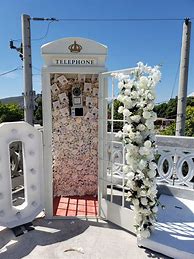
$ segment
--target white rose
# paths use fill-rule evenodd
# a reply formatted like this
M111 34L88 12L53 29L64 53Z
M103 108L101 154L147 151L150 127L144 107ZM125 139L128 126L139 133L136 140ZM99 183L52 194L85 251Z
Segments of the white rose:
M137 162L132 163L134 164L130 164L131 170L136 171L138 167L138 166Z
M138 164L139 169L141 169L141 170L145 169L147 165L147 161L146 161L142 159L141 159L139 163Z
M122 107L121 105L118 109L118 113L123 113L124 109L123 105Z
M148 80L148 78L144 76L141 76L140 78L139 87L145 89L143 88L147 88Z
M155 205L156 202L154 201L156 200L149 202L150 207L151 206Z
M139 205L139 200L137 199L133 199L132 201L133 205Z
M139 175L135 178L139 179L143 179L145 176L141 171L137 174ZM137 171L138 171L138 170L137 169Z
M123 102L124 96L125 95L118 95L117 100L120 100L118 101Z
M142 124L139 124L137 127L138 130L141 131L145 130L146 127Z
M154 170L149 170L147 173L148 177L150 178L154 178L156 175L156 171Z
M150 119L148 119L145 124L149 130L154 130L154 124L152 120Z
M150 231L146 229L147 230L141 230L140 234L140 238L148 238L150 235Z
M147 192L145 190L141 190L139 195L142 196L147 196Z
M157 213L158 209L158 207L156 206L152 208L152 211L155 213Z
M139 151L140 155L145 156L147 156L146 159L147 160L149 160L149 157L148 156L150 156L151 152L150 148L142 147L141 147Z
M133 106L133 102L130 97L126 96L123 98L123 102L128 109L132 108Z
M143 179L143 181L144 185L149 187L150 185L150 180L147 178Z
M137 224L139 225L140 224L142 220L142 216L139 214L135 214L135 217L134 217Z
M145 119L149 119L151 117L151 113L147 111L144 111L143 114L143 116Z
M120 131L116 133L115 136L115 137L122 138L123 136L123 135L122 131Z
M123 115L127 117L131 115L131 112L127 109L125 108L123 111Z
M130 95L131 91L130 89L126 89L125 91L125 95Z
M147 98L150 100L154 100L155 98L155 94L151 93L148 93Z
M136 164L136 162L132 157L131 159L131 154L128 156L126 156L127 164L131 166L134 164Z
M134 139L137 143L141 143L142 141L142 137L140 133L138 132L136 132Z
M157 115L154 111L153 113L152 111L151 116L152 121L156 121L157 117Z
M131 89L133 84L133 81L132 80L128 80L128 81L125 85L126 90L127 89Z
M157 190L155 186L152 186L152 188L151 186L147 192L148 195L152 195L150 196L154 198L157 193Z
M152 142L148 140L144 142L144 146L147 148L151 148L152 143L150 143Z
M147 106L148 111L149 110L153 110L154 106L154 103L149 103Z
M153 171L157 168L157 164L153 162L150 162L149 165L150 170L154 170Z
M148 199L144 197L142 198L141 199L141 204L145 206L146 206L148 202L147 200Z
M140 115L134 115L130 117L132 121L133 121L137 123L140 121L141 117Z
M131 130L131 125L127 124L125 124L123 128L123 132L127 132Z
M131 172L127 174L127 177L129 181L132 181L134 177L134 173L132 172Z
M134 140L135 137L135 133L131 131L129 134L129 138L132 140Z
M139 95L138 95L137 91L133 91L132 93L131 91L131 98L133 99L137 99Z
M118 84L118 87L121 91L124 86L123 82L121 80Z

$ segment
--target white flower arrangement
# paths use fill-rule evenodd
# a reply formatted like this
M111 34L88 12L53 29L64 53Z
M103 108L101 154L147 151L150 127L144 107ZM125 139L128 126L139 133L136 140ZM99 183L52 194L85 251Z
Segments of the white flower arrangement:
M150 236L152 230L153 230L156 217L158 203L156 195L157 194L156 183L155 179L157 166L154 160L155 134L154 129L154 122L156 119L156 114L153 110L154 106L155 92L155 86L160 81L161 75L158 66L152 67L145 65L141 62L139 62L136 68L127 75L121 73L112 75L119 80L119 86L120 92L117 99L123 104L119 107L118 112L123 114L125 123L123 130L118 132L116 136L122 139L126 149L126 165L123 166L123 171L128 178L127 185L130 189L126 198L131 201L134 207L137 236L140 238L146 238Z

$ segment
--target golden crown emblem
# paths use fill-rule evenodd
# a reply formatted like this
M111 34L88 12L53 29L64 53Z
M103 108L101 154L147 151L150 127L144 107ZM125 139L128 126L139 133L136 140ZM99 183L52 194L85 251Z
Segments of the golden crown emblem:
M82 50L82 46L76 43L76 41L73 41L75 42L68 47L68 48L70 51L71 52L78 53Z

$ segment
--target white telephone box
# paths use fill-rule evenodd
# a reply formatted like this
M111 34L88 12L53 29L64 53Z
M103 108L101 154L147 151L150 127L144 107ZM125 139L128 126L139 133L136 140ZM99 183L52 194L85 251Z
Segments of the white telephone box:
M46 212L48 216L53 216L53 203L52 205L53 196L74 196L97 195L98 191L98 120L99 100L98 96L99 86L99 74L106 71L105 64L107 53L107 47L92 40L80 38L64 38L44 45L42 48L42 53L45 63L42 69L42 87L43 109L44 137L44 170L46 175L45 190Z

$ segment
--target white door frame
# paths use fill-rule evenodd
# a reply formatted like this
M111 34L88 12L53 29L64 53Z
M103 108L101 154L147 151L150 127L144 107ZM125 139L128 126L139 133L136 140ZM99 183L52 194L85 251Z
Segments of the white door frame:
M132 69L127 69L101 73L99 80L100 84L99 85L99 144L98 148L99 156L99 170L98 174L99 178L99 191L98 195L99 203L99 216L116 224L126 229L131 232L135 233L135 229L134 227L135 223L134 218L134 214L133 210L125 207L125 198L124 177L123 173L122 186L122 192L121 196L122 200L122 204L121 205L114 203L113 186L113 170L112 171L113 164L112 160L111 167L111 179L107 177L108 157L108 149L109 147L111 156L110 161L111 161L113 153L113 144L118 142L115 138L113 130L113 123L114 121L113 116L113 112L114 104L112 101L111 115L111 119L109 120L111 123L111 129L110 136L108 136L107 131L107 121L108 123L107 114L107 105L109 101L116 99L116 96L114 96L115 87L116 87L112 74L115 73L122 73L126 74L135 68L130 68ZM107 198L107 185L111 186L110 193L110 199ZM121 166L125 163L124 148L122 145L123 155L123 161ZM108 83L109 78L111 78L111 87ZM111 96L107 95L110 89Z

